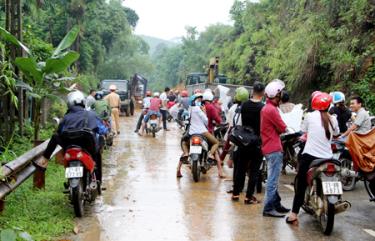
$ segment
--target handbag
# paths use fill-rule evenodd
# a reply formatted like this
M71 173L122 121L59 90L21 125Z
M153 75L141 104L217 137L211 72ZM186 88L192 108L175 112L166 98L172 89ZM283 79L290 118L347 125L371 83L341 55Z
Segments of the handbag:
M236 113L234 117L233 118L233 123L234 125L231 132L229 136L229 140L235 145L239 147L255 146L259 146L260 144L260 139L258 135L256 135L256 134L252 128L248 126L243 126L237 125L240 115L241 110L241 106L239 106L236 111Z

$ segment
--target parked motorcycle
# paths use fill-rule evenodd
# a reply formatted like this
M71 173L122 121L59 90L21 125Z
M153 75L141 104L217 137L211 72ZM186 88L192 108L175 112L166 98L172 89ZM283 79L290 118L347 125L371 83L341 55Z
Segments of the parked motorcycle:
M346 147L344 142L339 140L333 140L331 144L334 159L338 159L341 164L341 181L343 186L343 190L346 191L350 191L354 189L357 181L359 180L358 177L358 172L354 172L353 162L350 154L348 149Z
M155 114L151 114L149 120L146 124L146 133L151 133L154 138L156 137L156 132L160 131L158 129L158 121L159 123L158 116Z
M330 235L333 229L335 215L349 209L351 205L348 201L344 201L341 196L343 192L340 173L341 173L340 162L334 159L317 159L312 162L306 177L308 185L305 194L304 204L301 206L306 212L316 217L320 223L322 231L325 235ZM297 189L298 181L298 176L296 176L294 183L295 190Z
M284 152L283 161L282 173L286 175L286 166L288 166L293 169L297 171L298 161L298 156L303 149L302 147L301 149L301 142L300 137L302 136L302 132L296 132L294 133L289 133L282 135L281 134L281 139L283 147Z
M190 149L189 157L193 178L195 182L199 182L201 173L206 174L209 169L213 166L216 165L216 161L208 158L209 146L208 142L204 136L200 135L192 135L190 138L190 146L189 151Z
M101 167L101 155L96 150L95 134L87 130L81 130L77 131L64 131L61 136L63 143L69 143L64 148L64 156L65 176L68 180L65 187L69 189L69 197L74 209L75 215L81 218L84 214L84 206L86 202L93 202L97 196L101 194L101 183L98 179L102 172ZM94 161L95 155L97 162Z

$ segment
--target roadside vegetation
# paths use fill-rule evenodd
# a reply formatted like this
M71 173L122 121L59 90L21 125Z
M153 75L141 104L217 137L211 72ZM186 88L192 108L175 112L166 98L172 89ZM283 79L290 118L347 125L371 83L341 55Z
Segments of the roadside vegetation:
M349 95L358 94L364 98L369 109L375 114L375 73L374 69L375 49L375 1L361 0L298 0L294 1L280 0L263 0L256 2L237 0L233 4L230 14L234 23L233 27L220 24L209 26L203 33L198 33L195 27L187 27L187 32L181 45L169 48L162 44L156 47L153 58L156 65L154 78L164 81L155 83L159 88L165 85L173 86L184 80L187 73L192 72L204 72L207 67L209 59L216 56L220 57L220 72L229 76L233 83L244 84L251 84L255 81L267 82L275 78L284 79L294 99L307 101L309 93L315 90L322 90L327 91L340 90Z

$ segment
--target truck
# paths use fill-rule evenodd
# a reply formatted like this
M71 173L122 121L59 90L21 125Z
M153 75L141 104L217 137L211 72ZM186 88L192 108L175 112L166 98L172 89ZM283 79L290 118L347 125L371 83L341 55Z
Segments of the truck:
M135 104L131 94L129 80L113 79L114 80L108 79L104 79L106 80L102 80L99 87L105 96L109 94L109 86L113 84L114 86L115 84L117 88L116 92L120 97L121 101L120 112L126 114L126 116L133 115L134 113L134 104Z
M196 89L202 89L200 90L210 89L216 92L218 86L220 85L229 88L229 90L228 95L232 96L233 98L235 90L235 89L243 85L241 85L227 84L228 80L228 79L225 75L219 74L216 77L213 81L209 81L209 75L205 73L191 73L187 75L185 86L186 84L186 88L190 95L192 95ZM252 93L252 86L242 86L248 89L249 93Z
M191 96L197 88L203 90L210 89L216 92L219 85L229 88L228 96L229 95L233 97L235 92L235 89L243 85L228 84L227 82L229 82L227 76L223 75L224 74L219 74L219 57L215 57L210 59L209 66L207 73L191 73L187 75L185 86ZM248 89L249 93L252 93L252 86L242 86Z

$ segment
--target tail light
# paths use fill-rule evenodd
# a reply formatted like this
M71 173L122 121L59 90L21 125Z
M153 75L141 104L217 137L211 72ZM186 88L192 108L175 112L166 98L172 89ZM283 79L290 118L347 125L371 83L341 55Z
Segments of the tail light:
M334 144L331 144L332 153L333 152L337 152L338 150L337 145L333 143Z
M328 175L332 176L336 171L336 169L335 164L331 163L327 163L326 166L325 174L326 173Z
M201 143L201 139L200 138L195 136L195 137L192 138L192 144L195 145L200 145Z

